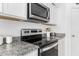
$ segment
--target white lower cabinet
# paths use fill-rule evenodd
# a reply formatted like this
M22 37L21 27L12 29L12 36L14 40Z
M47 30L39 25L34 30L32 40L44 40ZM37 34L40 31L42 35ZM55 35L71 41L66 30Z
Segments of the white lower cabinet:
M25 56L38 56L38 49L36 49L24 55Z

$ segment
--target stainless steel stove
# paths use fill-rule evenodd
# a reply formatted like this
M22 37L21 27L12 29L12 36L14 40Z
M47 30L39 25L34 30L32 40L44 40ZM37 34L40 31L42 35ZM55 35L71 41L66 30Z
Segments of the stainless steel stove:
M39 46L38 53L39 57L44 51L46 51L56 46L57 46L57 42L58 40L50 38L44 37L42 37L43 34L41 29L22 29L21 32L21 41L28 42L36 45ZM49 41L46 40L49 39L53 39Z

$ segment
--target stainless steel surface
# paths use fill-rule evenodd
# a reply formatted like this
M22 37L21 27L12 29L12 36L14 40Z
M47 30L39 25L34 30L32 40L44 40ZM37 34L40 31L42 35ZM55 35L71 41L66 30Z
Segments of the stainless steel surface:
M65 36L65 34L63 33L56 33L52 34L49 38L47 36L46 38L46 33L41 34L43 33L38 31L40 30L38 29L35 30L37 31L32 32L34 31L31 31L35 29L25 29L24 31L22 30L23 31L21 32L25 32L21 34L26 36L27 38L28 36L26 35L29 35L32 39L33 35L36 35L38 34L36 33L40 33L42 36L42 38L40 38L42 40L38 40L37 39L38 38L35 38L37 36L34 37L35 39L34 40L36 39L37 40L36 41L31 42L31 43L36 45L39 46L39 50L38 51L40 56L42 52L49 50L57 46L58 44L58 40L64 38ZM47 41L47 39L50 39L50 41ZM52 37L53 35L54 37L55 38ZM25 37L24 40L26 39ZM30 40L32 41L31 38ZM39 38L39 34L38 36ZM41 36L40 35L40 37L41 37Z
M48 21L50 16L49 12L50 14L50 12L49 8L41 3L39 3L39 4L47 9L48 14L47 19L46 19L42 17L37 16L32 14L31 7L31 3L29 3L29 17L42 20L44 21Z
M66 36L65 33L56 33L56 37L63 38Z
M41 54L43 52L51 49L58 45L58 42L54 43L53 43L41 49Z
M27 36L31 35L42 34L42 30L40 29L22 29L21 32L21 36ZM33 30L36 30L34 33Z
M42 56L47 55L49 54L43 54L44 52L49 53L53 56L55 54L52 55L53 52L51 51L50 53L49 51L58 45L58 42L53 43L55 44L51 44L44 48L39 51L44 55ZM65 33L54 33L51 35L50 36L52 39L53 41L53 39L60 40L64 38L65 37ZM58 50L58 49L59 48L55 49ZM51 52L52 52L52 53L51 54ZM58 52L57 51L57 53L58 53Z

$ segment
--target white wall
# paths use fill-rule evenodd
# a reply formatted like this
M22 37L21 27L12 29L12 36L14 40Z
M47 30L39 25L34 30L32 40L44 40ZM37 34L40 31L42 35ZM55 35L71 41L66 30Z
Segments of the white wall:
M0 35L5 35L3 36L9 35L16 36L20 36L20 33L21 29L25 28L28 29L26 28L35 29L42 29L44 32L45 28L49 27L51 26L48 26L40 24L35 23L23 22L16 21L8 20L0 19Z

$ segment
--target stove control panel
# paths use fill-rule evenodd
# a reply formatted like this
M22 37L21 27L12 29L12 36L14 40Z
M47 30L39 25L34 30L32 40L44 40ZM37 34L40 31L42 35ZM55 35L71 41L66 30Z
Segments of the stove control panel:
M26 36L31 35L42 34L42 30L40 29L22 29L21 32L21 36Z

